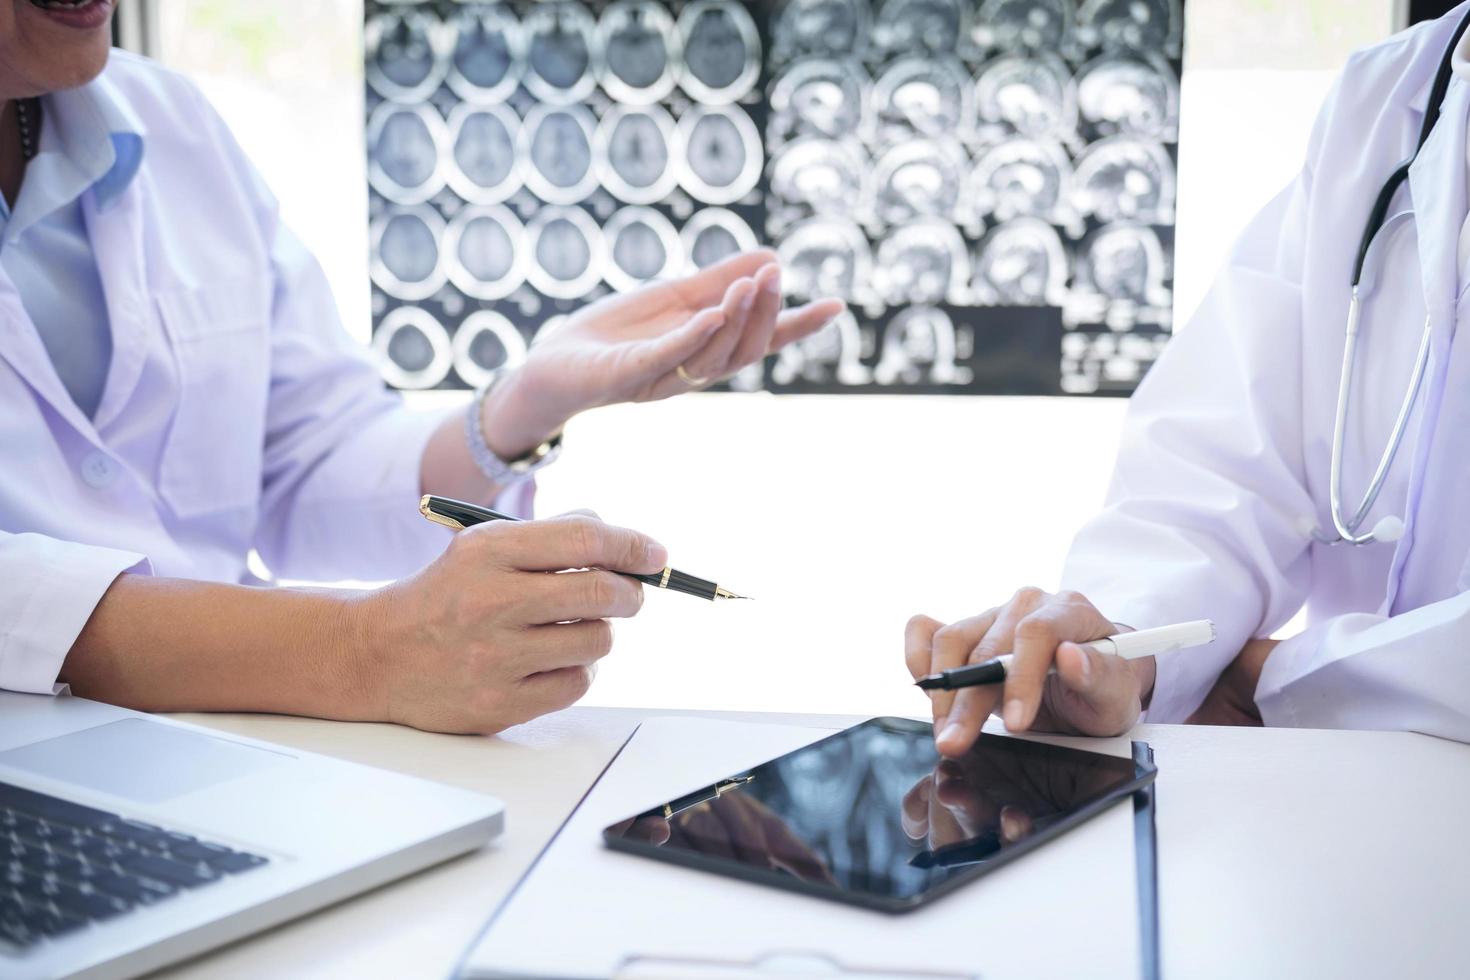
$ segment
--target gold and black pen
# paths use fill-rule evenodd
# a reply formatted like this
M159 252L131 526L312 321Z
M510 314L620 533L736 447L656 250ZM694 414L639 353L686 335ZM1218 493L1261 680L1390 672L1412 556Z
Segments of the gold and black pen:
M754 775L747 774L733 777L699 790L693 792L647 812L640 816L658 816L668 820L684 812L702 804L719 800L723 795L740 788L754 781Z
M420 502L420 513L429 520L455 530L490 521L519 521L515 517L462 501L433 495L424 495ZM710 600L749 598L732 592L711 581L699 578L666 566L661 572L652 574L621 573L653 587L686 594Z

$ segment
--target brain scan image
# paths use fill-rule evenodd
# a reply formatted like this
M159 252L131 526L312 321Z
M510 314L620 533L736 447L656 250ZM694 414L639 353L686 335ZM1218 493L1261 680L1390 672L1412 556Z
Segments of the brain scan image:
M684 252L689 259L685 271L693 272L707 267L735 254L757 248L757 240L753 231L735 213L723 208L704 208L697 211L679 232Z
M1115 137L1090 145L1077 160L1073 183L1072 196L1075 207L1083 214L1089 214L1104 222L1126 220L1172 222L1175 201L1175 177L1174 164L1165 149L1158 144L1121 137Z
M881 222L891 225L904 224L916 218L934 216L947 217L955 214L959 200L965 154L953 141L915 140L895 146L878 160L871 183L873 198L869 211Z
M370 119L368 129L370 160L369 177L376 189L386 197L398 203L411 204L427 200L444 184L438 161L444 138L444 125L431 106L401 106L387 101L379 106Z
M872 33L872 41L875 47L887 51L910 51L953 52L965 30L964 15L960 0L883 0L878 8Z
M528 187L541 198L552 203L571 203L581 200L595 188L597 181L592 165L593 116L582 106L549 107L536 105L528 114L520 135L522 156L530 161L525 173L525 181Z
M412 208L392 208L380 215L370 231L377 260L372 267L373 279L385 291L396 298L415 301L427 298L442 286L444 279L440 258L439 244L444 228L443 221L433 209L423 205Z
M1110 333L1097 336L1070 334L1063 337L1062 388L1069 393L1085 394L1098 392L1105 381L1115 390L1131 388L1141 378L1144 368L1162 354L1166 336L1121 335Z
M870 281L872 262L870 247L866 237L856 225L848 221L830 218L813 218L797 225L783 238L777 249L784 273L784 289L789 295L805 300L826 296L857 300Z
M1084 67L1078 77L1078 105L1083 118L1094 125L1104 135L1124 135L1167 142L1177 141L1179 99L1178 84L1169 65L1156 57L1149 59L1129 54L1105 55Z
M513 369L523 363L528 353L526 341L508 318L494 311L481 310L467 316L456 331L453 342L453 363L462 380L476 389L488 383L496 371Z
M1078 123L1075 87L1066 64L1053 56L1003 56L982 68L975 82L976 111L984 122L1002 125L1018 134L1035 138L1062 138L1070 135Z
M659 212L647 207L629 207L616 212L604 228L604 236L608 243L611 258L606 277L610 285L622 292L635 289L649 281L673 276L683 265L681 241L672 224Z
M527 40L527 70L523 84L538 100L555 104L569 104L583 100L595 86L594 61L596 38L596 24L589 12L577 2L556 2L537 4L525 21Z
M533 260L528 266L527 277L533 286L548 296L569 299L582 297L603 275L604 241L600 230L585 211L574 207L546 207L538 210L526 229Z
M471 101L492 102L506 98L519 84L524 67L524 37L520 25L504 6L494 5L464 9L451 22L455 39L450 59L450 71L447 81L458 96Z
M1069 271L1066 252L1059 234L1051 225L1034 218L1021 218L993 228L980 245L975 265L974 294L978 304L988 306L1062 306L1066 300Z
M783 265L782 292L792 304L834 295L852 308L823 329L720 384L720 390L793 392L900 391L1127 393L1155 357L1170 329L1184 0L363 0L372 331L387 380L403 387L476 386L520 361L535 337L599 298L683 276L768 244ZM1025 352L991 323L1025 331ZM1053 359L1055 364L1010 365L1009 357Z
M617 197L630 203L651 204L667 196L677 184L678 174L672 162L676 133L673 121L666 110L657 105L639 108L614 107L606 114L600 123L595 138L595 150L602 184Z
M506 105L478 106L462 102L451 115L450 128L454 166L448 175L450 184L459 195L474 203L496 203L509 197L521 184L516 145L520 122Z
M772 60L780 64L808 55L846 55L859 52L867 41L868 23L867 0L786 0L775 20L772 32Z
M1182 20L1178 0L1085 0L1078 13L1078 40L1088 47L1101 46L1106 48L1163 53L1170 57L1179 57L1182 40Z
M901 130L888 138L901 138L906 130L928 137L952 136L971 125L971 94L969 80L956 60L925 57L910 57L895 62L877 78L872 95L874 110L880 124Z
M1141 225L1117 224L1102 228L1085 243L1079 262L1078 291L1094 293L1114 305L1123 304L1133 307L1167 307L1173 299L1165 287L1166 261L1161 243L1152 229Z
M678 21L685 61L684 72L680 83L697 102L709 104L729 104L747 93L759 77L761 62L761 52L758 32L753 21L743 5L735 0L696 0L681 11Z
M914 306L901 311L888 326L885 332L879 361L874 370L874 382L883 386L955 383L961 372L956 363L957 350L955 328L952 320L943 310L926 306Z
M1064 150L1057 144L1015 138L996 145L981 157L972 176L970 195L971 202L979 212L1004 223L1018 216L1032 216L1059 220L1071 178L1071 164Z
M814 138L806 138L789 144L780 150L771 164L770 186L772 193L784 203L800 206L816 214L851 213L854 205L863 195L867 165L860 149L846 143Z
M690 110L680 119L678 130L681 135L686 166L680 180L686 190L698 200L716 204L732 203L753 189L759 179L763 164L763 155L759 135L754 125L741 108L731 106Z
M977 46L982 49L999 48L1007 50L1060 51L1069 45L1073 13L1071 0L986 0L979 12L972 34Z
M406 102L421 100L433 92L443 78L447 67L442 52L442 28L434 19L415 11L384 13L368 22L365 32L367 80L380 95L393 100Z
M518 288L524 279L522 264L524 233L520 222L510 210L500 206L463 208L449 224L445 235L444 248L451 261L449 277L460 290L471 297L488 300L503 298Z
M410 324L398 330L387 345L390 359L407 373L422 373L430 366L434 359L435 350L429 336L420 328Z
M373 339L383 377L397 388L420 389L433 387L445 379L453 362L453 351L445 329L432 315L419 307L405 306L390 311L380 324Z
M883 302L891 306L914 304L934 304L951 300L962 302L965 298L957 293L970 279L968 252L958 228L941 219L919 219L894 230L879 244L874 272L874 286Z
M863 122L865 97L869 82L863 70L854 62L811 58L791 64L773 84L770 99L772 118L771 131L783 140L811 134L835 139L855 134Z
M863 337L856 319L850 311L845 311L815 333L782 349L772 369L772 380L778 385L787 385L799 380L815 383L835 382L844 386L859 386L868 384L872 379L872 371L862 363Z
M652 0L618 0L606 8L599 22L598 31L604 58L603 88L615 99L624 104L650 104L667 95L674 88L676 67L683 54L673 19L665 6Z

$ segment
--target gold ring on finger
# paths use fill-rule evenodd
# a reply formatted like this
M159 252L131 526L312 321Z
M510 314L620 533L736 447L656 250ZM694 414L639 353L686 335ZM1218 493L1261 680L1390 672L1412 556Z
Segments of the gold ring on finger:
M687 372L683 365L676 366L676 375L686 384L693 388L699 388L709 383L710 379L705 377L697 377L693 376Z

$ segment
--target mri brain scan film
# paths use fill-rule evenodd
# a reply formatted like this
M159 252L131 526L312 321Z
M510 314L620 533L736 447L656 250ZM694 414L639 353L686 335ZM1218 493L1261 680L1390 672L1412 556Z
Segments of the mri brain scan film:
M785 393L1128 394L1161 352L1172 330L1174 221L1184 0L365 0L366 138L375 348L387 383L402 388L473 388L523 359L537 331L600 298L696 271L740 251L766 245L781 255L788 303L837 294L850 306L838 322L744 374L730 388Z

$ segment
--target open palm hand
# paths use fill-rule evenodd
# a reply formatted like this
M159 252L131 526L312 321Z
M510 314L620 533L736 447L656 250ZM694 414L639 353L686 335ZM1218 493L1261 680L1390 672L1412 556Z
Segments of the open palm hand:
M820 300L792 310L782 310L779 264L770 250L758 250L734 256L684 279L651 285L632 293L608 297L583 309L537 340L515 380L516 394L506 394L501 408L488 416L497 444L533 446L577 413L603 405L663 399L723 379L823 327L845 308L839 299Z

